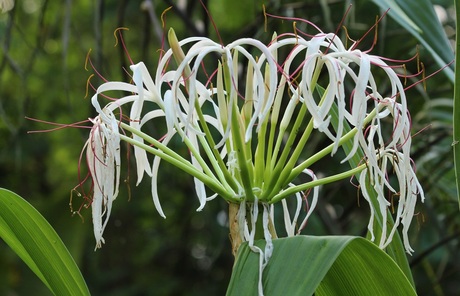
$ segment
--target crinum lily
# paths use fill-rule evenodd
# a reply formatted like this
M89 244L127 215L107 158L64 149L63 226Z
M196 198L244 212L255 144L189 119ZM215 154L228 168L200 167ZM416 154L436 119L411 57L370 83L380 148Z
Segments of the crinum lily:
M373 241L376 212L384 220L379 245L383 249L390 243L399 223L403 224L404 245L408 253L412 252L407 235L418 195L423 200L423 191L416 177L410 157L411 127L404 88L395 70L382 58L357 49L355 43L348 49L335 34L321 32L308 38L297 34L275 35L268 46L255 39L245 38L237 40L225 46L204 37L193 37L178 41L173 31L169 30L170 49L161 56L153 79L143 62L131 66L133 83L107 82L100 86L91 101L100 115L92 120L94 127L87 145L90 171L94 181L93 220L98 248L104 241L102 237L119 184L119 141L125 141L133 146L139 184L146 173L151 178L153 202L160 215L165 218L157 192L157 176L161 159L167 161L193 176L199 203L198 210L202 209L208 201L218 196L226 200L230 206L230 226L234 253L242 241L248 241L251 248L261 254L261 269L266 265L273 248L271 241L275 236L273 204L281 202L287 236L297 235L305 226L317 203L320 185L356 176L365 199L369 202L371 216L368 227ZM352 167L338 174L319 178L310 167L323 157L334 154L348 144L343 162L349 161ZM307 142L315 131L322 133L331 141L330 145L304 160L300 158L307 149ZM387 231L388 209L390 203L386 198L386 191L399 196L394 226ZM130 95L111 101L105 108L100 107L99 98L102 93L113 90L130 92ZM161 119L166 129L166 134L159 140L147 134L144 127ZM180 155L168 146L173 137L179 137L188 148L189 158ZM382 83L375 75L376 70L382 73L391 89L386 93L381 93L378 86ZM122 112L129 107L129 123L125 123L113 113ZM264 251L254 245L254 240L260 236L267 241ZM308 190L312 191L306 214L301 211ZM309 182L297 182L302 174L310 178ZM298 204L292 212L287 203L292 201ZM390 174L395 175L396 183L390 181ZM264 229L261 234L256 234L256 229ZM255 227L258 222L263 228ZM358 157L358 162L350 162Z

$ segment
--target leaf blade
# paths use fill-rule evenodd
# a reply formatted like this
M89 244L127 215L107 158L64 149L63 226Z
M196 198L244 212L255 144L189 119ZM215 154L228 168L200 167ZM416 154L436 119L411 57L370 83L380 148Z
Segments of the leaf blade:
M298 236L273 240L274 247L273 254L264 270L263 279L264 294L267 295L325 295L416 295L415 291L407 278L392 259L388 255L366 239L360 237L346 236ZM240 247L233 271L228 290L226 295L257 295L258 268L259 255L251 251L246 242ZM255 244L263 248L264 240L259 240ZM343 281L336 281L342 277Z
M0 235L5 241L20 257L54 294L59 295L89 295L89 291L83 278L78 268L70 254L57 234L41 214L26 201L18 195L5 189L0 189Z

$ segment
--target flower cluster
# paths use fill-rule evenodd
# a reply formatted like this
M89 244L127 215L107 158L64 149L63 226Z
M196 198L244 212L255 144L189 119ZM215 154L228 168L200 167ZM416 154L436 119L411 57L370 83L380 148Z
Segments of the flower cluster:
M131 66L133 83L117 82L106 82L98 88L91 101L99 115L92 120L94 125L87 143L87 160L94 183L93 218L97 247L103 242L102 234L109 218L113 200L117 197L120 174L120 141L126 141L134 147L138 184L146 174L151 179L153 200L158 213L164 217L157 190L157 177L160 161L165 160L193 176L200 211L210 199L219 196L238 208L234 218L238 226L237 237L255 249L254 240L259 207L262 211L262 222L267 246L263 253L266 263L271 253L271 239L276 236L273 226L273 205L281 200L286 230L289 236L295 235L304 227L318 200L319 185L355 176L372 211L368 227L374 241L374 220L378 220L382 226L379 246L383 248L389 244L399 224L403 224L403 234L406 251L411 252L407 234L418 195L423 200L423 191L415 175L410 156L411 124L404 88L394 69L385 59L357 49L354 43L348 49L335 34L319 32L313 36L294 34L275 35L268 45L251 38L239 39L225 46L204 37L193 37L178 41L171 29L168 36L171 48L161 56L153 76L142 62ZM351 163L351 170L319 179L311 169L312 164L324 157L336 153L342 146L347 156L342 161ZM331 141L330 145L305 160L300 159L314 130L322 133ZM388 209L390 204L386 197L389 192L399 198L394 227L387 231ZM161 139L155 139L144 131L154 122L162 121L167 130ZM189 156L180 155L168 146L173 137L179 137L188 148ZM99 102L103 94L115 90L130 94L111 101L103 108ZM306 191L312 194L307 213L300 218ZM292 196L297 204L294 212L289 212L288 201ZM304 183L297 182L302 173L312 181ZM385 81L377 81L376 72L385 77ZM387 86L382 93L378 86L383 84ZM390 175L394 175L397 182L390 181ZM121 118L130 118L127 123Z

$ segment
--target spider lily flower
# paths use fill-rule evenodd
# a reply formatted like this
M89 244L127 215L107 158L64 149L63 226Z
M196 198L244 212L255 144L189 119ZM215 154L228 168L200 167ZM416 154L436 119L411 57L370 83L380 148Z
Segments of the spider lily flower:
M403 240L406 252L410 254L414 251L410 246L407 232L414 214L414 210L418 195L420 194L423 201L424 197L422 187L416 178L415 173L411 165L404 160L405 156L403 153L389 149L384 149L379 152L379 160L380 164L379 168L371 167L362 171L359 178L361 184L366 184L368 175L371 175L371 186L377 193L377 199L379 207L372 206L372 201L369 194L369 188L366 186L362 186L362 191L365 198L371 205L371 215L369 225L369 231L373 240L375 239L373 231L373 223L375 216L374 211L380 211L382 219L382 233L379 245L383 249L390 243L395 232L401 222L403 225ZM384 187L389 188L392 194L398 195L399 199L394 225L387 236L388 229L387 225L388 219L387 208L392 204L385 199ZM398 192L388 184L388 180L382 178L381 171L388 171L390 166L394 172L400 187Z
M357 175L364 196L371 208L369 230L372 234L376 212L386 219L389 203L385 197L385 190L399 196L395 225L387 234L386 222L378 245L383 248L389 244L398 225L403 223L403 237L407 252L411 252L407 234L418 195L423 199L423 191L415 175L410 158L410 121L404 89L394 69L382 58L354 48L346 48L336 35L321 32L307 39L299 35L287 34L275 36L270 44L266 45L256 39L245 38L237 40L225 46L204 37L193 37L178 41L172 29L168 35L171 47L160 59L153 78L142 62L132 66L133 84L118 82L108 82L100 86L91 101L99 113L91 137L102 142L88 142L88 152L97 168L91 171L95 184L95 232L99 246L118 185L117 179L109 185L107 176L118 178L119 159L115 142L122 140L133 145L139 183L146 173L152 180L152 195L157 211L164 217L157 191L157 177L161 160L167 161L193 176L200 210L213 198L220 195L234 208L231 225L236 225L236 231L231 231L234 242L248 241L251 248L262 254L262 269L272 253L271 241L275 236L273 208L275 203L282 202L286 232L290 236L300 233L315 208L319 195L318 186ZM338 151L346 143L351 143L351 149L347 150L344 162L358 157L357 166L338 174L320 178L311 170L311 166L320 159ZM307 151L307 143L314 132L324 133L332 144L305 160L301 160L301 155ZM112 101L104 108L100 107L99 98L102 93L113 90L127 91L132 94ZM162 121L167 133L159 140L147 135L144 128L153 122ZM189 156L180 155L168 146L173 137L179 137L189 150ZM265 250L255 248L256 223L261 223L266 244ZM113 112L122 112L129 108L129 125L117 119ZM382 93L378 86L382 83L390 85L390 90ZM294 213L289 211L288 200L297 203ZM393 185L389 180L389 174L395 174L398 185ZM302 205L310 198L308 211L301 213ZM375 72L383 73L386 81L376 78ZM302 174L312 181L298 183ZM100 217L105 214L106 221L102 224ZM371 190L377 194L377 199L372 197ZM103 137L95 137L101 130ZM311 189L311 196L304 196ZM112 170L107 175L103 170Z
M100 248L104 240L102 235L110 216L112 205L118 194L120 174L120 139L118 133L118 127L116 122L112 120L113 125L109 126L102 121L100 116L91 121L94 123L90 133L90 137L85 145L87 151L86 156L89 170L94 182L93 197L91 205L94 230L94 234L96 239L96 248Z
M397 120L394 125L392 139L385 146L382 137L381 130L378 123L379 117L374 118L368 129L367 142L367 151L375 151L374 158L368 162L373 164L368 168L362 171L359 178L363 194L365 198L368 202L372 203L367 186L368 183L377 192L377 196L379 207L374 209L371 205L371 216L369 224L369 231L374 241L374 236L372 228L375 210L379 211L382 218L382 234L379 244L380 248L385 248L390 242L399 224L403 223L403 241L407 253L411 254L413 250L410 246L408 235L408 229L414 214L414 210L418 195L420 195L421 201L424 202L424 193L420 183L418 181L413 167L411 162L409 149L411 144L410 129L410 119L407 111L400 103L396 103L394 99L387 98L382 100L382 104L387 106L386 110L381 113L391 113ZM399 200L395 218L395 223L387 236L387 207L391 205L385 198L384 188L387 188L391 194L398 196ZM396 177L399 190L394 189L384 172L392 171ZM381 147L375 147L375 143L379 143ZM369 177L369 181L365 178Z

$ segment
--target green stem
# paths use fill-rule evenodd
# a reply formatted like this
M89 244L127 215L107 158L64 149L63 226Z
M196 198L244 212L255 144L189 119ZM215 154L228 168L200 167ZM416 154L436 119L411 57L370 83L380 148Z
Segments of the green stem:
M159 149L156 149L150 146L135 140L130 137L124 135L120 135L120 139L140 148L152 154L157 156L196 178L202 181L208 187L226 200L232 202L236 202L239 200L234 197L235 195L225 189L218 181L218 180L198 170L186 160L180 156L174 157L170 155Z
M291 187L281 192L273 197L269 202L271 204L278 202L285 198L298 192L304 191L311 188L329 183L336 182L343 179L352 177L354 175L359 173L368 167L366 163L348 171L327 177L299 185Z
M313 130L313 120L310 121L301 138L290 158L288 162L285 166L277 182L274 187L275 192L279 191L287 185L291 181L285 182L290 178L293 168L299 158L302 151L303 151L306 144Z
M240 174L242 183L244 188L246 199L249 201L254 201L254 196L252 190L252 184L250 176L250 172L248 166L248 161L246 157L244 142L240 130L240 124L238 113L238 109L236 103L233 104L231 127L231 131L238 162L239 166Z
M197 99L195 102L195 109L198 115L200 124L206 136L206 140L199 136L200 141L209 159L213 165L214 169L218 172L219 178L223 184L228 184L233 190L237 190L238 186L235 181L234 177L232 177L227 168L219 152L215 147L216 147L214 140L205 119L198 101Z
M265 147L266 135L268 116L261 125L260 129L258 133L257 147L255 153L254 161L255 165L255 171L254 175L255 179L254 183L256 187L262 188L263 184L265 167L265 156L266 152ZM269 151L271 150L266 150Z
M272 151L270 150L266 150L266 137L269 119L268 113L263 122L259 122L259 126L260 125L257 137L257 145L254 157L254 165L255 169L254 178L254 186L258 188L262 189L264 182L266 159L265 160L266 151ZM265 85L269 84L270 75L276 75L276 73L270 73L269 68L270 67L266 67L265 72ZM264 101L267 102L268 98L267 98L269 90L266 88ZM276 112L274 106L272 112ZM250 81L247 82L251 83Z
M332 152L336 143L331 144L307 159L295 167L291 172L288 179L286 180L285 184L286 186L286 182L289 183L299 175L302 171ZM340 138L338 145L339 147L351 140L357 132L357 128L353 128L348 132ZM364 120L364 125L368 124L376 115L383 107L380 105L372 111Z
M281 174L284 168L292 147L296 138L301 125L304 119L304 117L307 111L307 108L305 104L302 104L302 106L297 117L280 157L276 164L275 168L274 168L269 180L265 180L268 184L260 198L261 201L268 201L272 193L275 192L275 185L277 184Z
M265 187L261 200L269 200L271 195L285 186L280 187L280 174L284 172L284 176L283 179L286 179L286 175L289 173L290 169L285 169L286 160L289 155L298 131L304 119L307 109L306 104L303 103L290 133L282 154L277 162L277 154L283 138L285 131L281 123L281 126L277 141L275 145L275 152L273 157L271 160L271 172L268 176L266 172L265 176L269 178L265 180L269 185ZM314 72L311 85L312 89L315 88L323 65L321 61L317 59L317 65ZM305 144L309 137L311 132L312 124L312 120L310 120L309 124L303 134L302 139ZM297 160L304 145L300 145L294 150L297 155L297 159L289 162L292 168ZM324 99L323 95L319 104L320 106ZM299 96L299 94L294 94L295 96Z
M222 196L225 200L236 202L239 200L235 196L235 192L221 183L219 181L209 169L204 161L199 154L195 157L203 168L204 172L202 172L195 168L189 161L178 154L168 147L157 140L135 129L124 123L120 123L121 128L139 136L149 143L151 143L154 147L142 143L124 135L120 135L121 139L146 151L159 157L200 180L215 192Z
M245 147L243 139L244 135L244 131L242 134L240 127L242 123L241 121L237 104L237 90L234 89L233 84L232 78L230 74L229 68L227 64L227 57L223 54L222 61L223 59L224 79L224 83L226 87L227 95L233 102L232 106L230 106L231 110L231 128L230 128L233 141L234 149L236 153L239 166L239 172L243 186L245 196L248 201L254 201L254 196L252 190L252 184L245 151Z
M273 149L275 139L276 131L276 127L278 124L281 106L281 102L284 94L284 90L286 85L286 77L283 75L281 78L278 88L273 107L270 120L270 128L268 142L266 151L273 151L273 153L267 153L266 158L266 165L264 169L264 174L263 176L264 180L270 180L274 166L271 165L274 158L276 160L278 153L277 148ZM284 135L285 129L278 132Z

